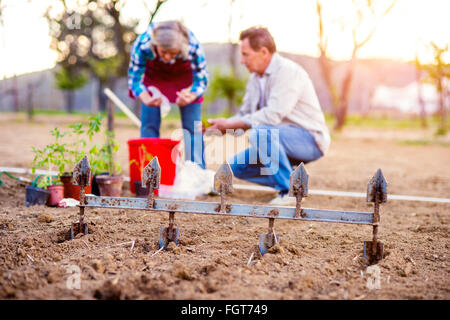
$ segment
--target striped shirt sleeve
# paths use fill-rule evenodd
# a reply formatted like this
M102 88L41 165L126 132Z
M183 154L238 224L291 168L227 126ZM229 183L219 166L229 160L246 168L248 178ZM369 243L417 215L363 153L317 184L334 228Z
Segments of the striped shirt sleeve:
M155 58L150 42L153 26L154 25L150 24L146 32L138 36L133 45L130 55L130 61L128 71L128 86L132 94L137 97L146 89L143 83L143 78L145 71L147 61Z

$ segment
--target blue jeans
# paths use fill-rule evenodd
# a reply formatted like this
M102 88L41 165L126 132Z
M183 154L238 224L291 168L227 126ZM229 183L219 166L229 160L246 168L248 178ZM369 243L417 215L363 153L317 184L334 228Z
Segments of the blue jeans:
M275 188L283 194L288 192L289 188L289 179L293 169L290 160L307 163L318 159L324 155L317 146L313 137L307 130L296 126L278 126L264 125L251 129L249 138L250 146L249 148L231 157L228 161L235 177L251 182Z
M204 142L202 133L195 125L197 121L201 121L201 104L197 103L193 103L180 108L185 148L185 159L193 162L197 164L205 170L206 166L204 156ZM147 106L145 104L141 104L141 137L160 137L160 130L161 120L160 109L159 107Z

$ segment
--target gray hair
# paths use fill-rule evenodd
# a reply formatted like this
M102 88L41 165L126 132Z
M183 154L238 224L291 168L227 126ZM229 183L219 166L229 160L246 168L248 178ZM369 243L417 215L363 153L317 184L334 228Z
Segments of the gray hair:
M189 45L188 36L188 32L185 26L181 22L177 21L165 21L157 24L153 30L153 33L151 39L151 45L158 46L164 49L179 49L183 58L187 58L188 56Z
M271 54L275 53L277 49L276 50L276 45L274 40L272 36L268 30L264 27L252 27L245 30L240 33L240 40L242 41L247 38L249 42L251 48L256 51L259 51L262 47L266 47Z

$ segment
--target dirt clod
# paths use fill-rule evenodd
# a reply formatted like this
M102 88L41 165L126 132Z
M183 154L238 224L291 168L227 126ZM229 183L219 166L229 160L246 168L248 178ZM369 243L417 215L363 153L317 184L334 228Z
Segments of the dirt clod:
M53 221L53 219L51 215L43 213L44 214L39 214L38 219L39 222L44 223L49 223Z
M117 285L118 284L113 284L111 280L108 280L104 282L102 286L95 290L94 294L94 298L104 300L120 300L122 291L121 290Z
M103 264L100 260L96 260L92 261L92 266L96 272L101 273L101 274L105 272L105 268Z
M180 262L176 262L173 266L172 270L172 274L176 277L180 279L187 280L193 280L193 277L189 268L185 266L181 263Z
M276 244L269 249L268 252L274 254L284 254L284 250L278 242L277 244Z
M180 254L181 252L180 246L179 248L174 242L169 242L166 248L167 251L169 252L173 252L175 254Z
M404 268L400 270L399 274L403 277L408 277L411 273L413 270L412 265L411 263L407 263L405 267Z

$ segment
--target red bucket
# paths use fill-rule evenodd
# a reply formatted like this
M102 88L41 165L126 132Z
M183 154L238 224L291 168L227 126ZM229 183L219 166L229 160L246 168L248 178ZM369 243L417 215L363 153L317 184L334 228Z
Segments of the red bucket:
M160 184L165 185L173 185L176 173L176 166L179 155L180 156L179 152L175 147L181 142L176 140L157 138L142 138L138 139L128 140L129 154L130 182L130 189L132 193L136 193L135 188L134 181L141 181L142 177L142 170L150 161L152 157L157 157L161 170L161 175ZM154 194L158 194L158 190L156 190Z

